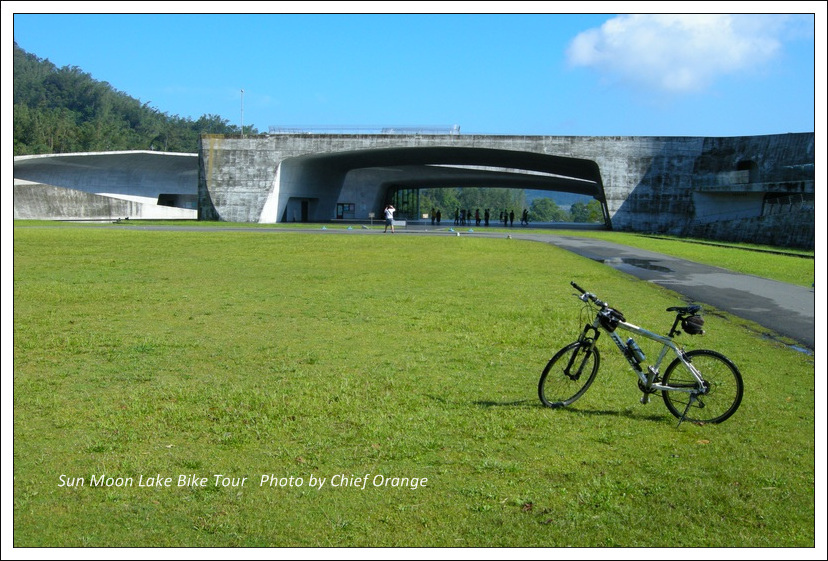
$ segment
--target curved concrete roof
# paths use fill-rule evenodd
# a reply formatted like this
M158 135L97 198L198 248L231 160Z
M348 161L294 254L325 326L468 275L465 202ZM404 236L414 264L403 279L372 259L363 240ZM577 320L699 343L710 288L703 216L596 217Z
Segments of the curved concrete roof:
M44 219L73 217L96 218L100 211L101 198L122 201L115 205L120 217L163 218L196 218L196 206L198 191L198 154L192 154L146 151L115 151L103 152L16 156L14 160L15 196L15 216ZM64 203L58 214L46 210L35 201L47 186L50 198L58 197ZM77 193L84 193L92 196L81 197Z
M331 217L348 176L366 178L370 188L360 193L360 205L365 213L383 208L393 190L403 188L474 187L517 187L530 189L571 192L592 197L604 203L605 199L600 171L595 160L491 147L434 145L430 146L375 146L365 149L314 152L285 157L279 164L278 178L259 214L259 222L274 222L286 217L292 200L307 199L315 201L309 209L316 219ZM240 218L229 216L237 208L231 208L224 217L232 220ZM222 197L222 201L237 200L236 196Z
M339 175L355 169L385 169L389 176L388 181L398 185L459 186L519 186L528 188L557 190L583 194L602 199L601 178L597 164L593 160L509 150L474 147L454 147L435 146L431 147L409 147L387 148L307 155L290 158L291 165L323 168L326 174Z

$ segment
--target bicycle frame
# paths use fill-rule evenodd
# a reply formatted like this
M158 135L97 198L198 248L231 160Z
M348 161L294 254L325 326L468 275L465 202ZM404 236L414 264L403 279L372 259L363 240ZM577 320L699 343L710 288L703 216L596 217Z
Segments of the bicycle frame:
M679 347L670 337L657 334L634 324L624 321L618 321L616 329L612 331L605 328L601 320L602 310L597 313L592 323L585 326L579 338L582 342L591 339L587 336L590 331L594 333L589 348L593 348L602 331L606 332L615 344L637 375L643 386L648 391L677 391L692 394L700 393L699 389L682 387L682 388L665 385L655 382L663 362L671 349L692 374L700 388L704 388L704 381L695 368L686 358L683 348ZM655 362L650 365L645 373L639 361L634 357L621 337L617 334L617 328L663 344L658 356Z

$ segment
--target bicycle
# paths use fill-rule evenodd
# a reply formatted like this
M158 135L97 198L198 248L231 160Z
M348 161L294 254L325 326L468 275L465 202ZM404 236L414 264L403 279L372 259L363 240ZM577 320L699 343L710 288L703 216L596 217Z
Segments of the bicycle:
M600 365L600 354L596 344L602 331L607 333L637 375L639 388L643 393L641 404L648 403L651 395L659 391L667 408L679 421L678 426L685 420L699 424L720 423L731 417L740 406L744 391L741 373L732 361L719 352L701 349L686 351L672 340L683 331L691 335L703 334L703 319L699 314L701 306L670 307L666 310L677 314L667 335L663 336L628 322L621 312L580 287L574 282L570 283L581 295L576 295L595 315L594 321L586 324L577 340L559 350L548 362L540 377L538 391L541 402L546 406L554 408L568 406L584 395L595 379ZM625 342L617 332L617 328L663 344L656 360L644 369L645 355L631 337ZM671 350L675 357L661 376L660 369Z

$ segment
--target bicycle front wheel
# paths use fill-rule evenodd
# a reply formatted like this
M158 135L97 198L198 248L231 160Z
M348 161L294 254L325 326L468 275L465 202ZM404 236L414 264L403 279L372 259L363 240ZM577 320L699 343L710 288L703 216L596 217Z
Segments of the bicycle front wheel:
M545 406L555 408L568 406L583 395L595 379L599 367L600 359L598 349L587 342L574 342L558 351L548 363L543 371L539 381L538 391L540 399Z
M698 423L721 423L733 415L740 405L743 394L743 380L737 367L725 356L710 350L693 350L686 353L685 357L701 375L703 382L701 386L686 365L678 357L669 365L662 380L663 385L700 391L693 399L690 393L682 391L662 391L662 396L668 410L677 418Z

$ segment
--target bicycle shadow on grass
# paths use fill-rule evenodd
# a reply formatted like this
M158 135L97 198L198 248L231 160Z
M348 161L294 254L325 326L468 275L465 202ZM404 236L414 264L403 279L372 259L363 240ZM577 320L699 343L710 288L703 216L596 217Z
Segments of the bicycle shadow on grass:
M506 401L482 400L471 401L472 405L483 408L512 407L531 409L542 409L547 410L552 414L577 415L591 417L613 417L624 418L633 420L663 423L673 417L655 412L646 414L630 409L607 410L601 409L587 409L570 407L554 408L548 408L541 404L536 397ZM442 396L428 395L426 397L446 405L458 405L462 403L448 400Z
M558 411L569 414L577 414L587 416L596 416L594 417L606 416L630 419L630 420L656 422L662 423L666 420L674 418L665 414L653 413L642 414L641 412L630 409L612 410L592 410L582 409L560 408Z
M505 402L485 401L473 401L472 404L477 406L486 407L527 407L535 408L534 399L523 399Z
M521 400L501 402L484 400L480 400L472 402L474 405L487 408L494 407L513 407L517 406L521 407L546 409L555 414L559 414L590 416L600 417L604 416L624 418L641 421L646 421L663 423L667 419L672 419L662 414L656 413L642 414L641 412L630 409L611 410L595 409L588 409L567 407L555 408L549 408L539 403L537 399L525 399Z
M504 402L486 401L471 401L473 405L488 407L495 407L499 406L510 407L519 407L534 408L533 399L529 399L528 398ZM451 401L441 396L427 394L426 397L433 400L446 405L458 405L469 404L465 401Z

